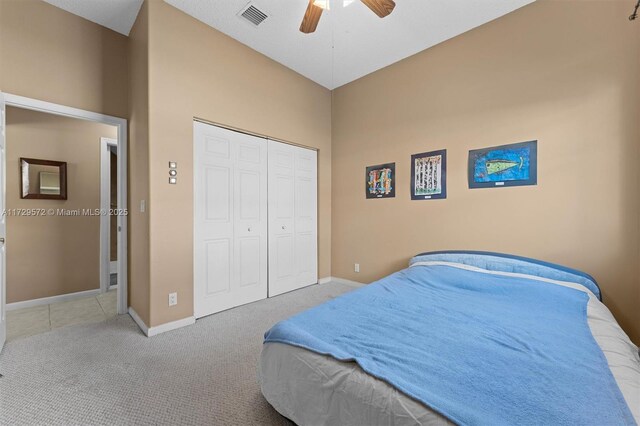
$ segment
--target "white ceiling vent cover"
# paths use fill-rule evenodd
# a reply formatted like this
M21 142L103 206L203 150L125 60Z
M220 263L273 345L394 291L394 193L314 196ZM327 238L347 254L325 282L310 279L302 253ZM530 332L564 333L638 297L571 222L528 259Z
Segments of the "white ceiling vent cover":
M239 16L245 19L255 26L258 26L268 18L268 15L264 11L259 9L252 1L239 12L238 16Z

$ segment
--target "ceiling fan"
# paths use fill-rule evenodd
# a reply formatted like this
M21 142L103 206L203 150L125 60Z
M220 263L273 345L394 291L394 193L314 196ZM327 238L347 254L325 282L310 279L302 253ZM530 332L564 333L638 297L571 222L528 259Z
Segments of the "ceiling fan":
M313 33L316 29L321 16L324 10L329 8L329 0L310 0L300 27L300 31L307 34ZM363 3L377 15L381 18L388 16L392 12L396 5L393 0L359 0Z

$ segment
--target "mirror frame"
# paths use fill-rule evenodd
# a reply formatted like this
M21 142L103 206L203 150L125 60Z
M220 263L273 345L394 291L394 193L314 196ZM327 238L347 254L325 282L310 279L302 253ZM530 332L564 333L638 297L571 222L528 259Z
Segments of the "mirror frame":
M67 163L59 161L45 160L21 157L19 171L20 176L19 180L20 188L20 199L37 199L60 200L67 200ZM53 166L58 167L60 171L60 194L30 194L24 195L23 190L23 162L34 165Z

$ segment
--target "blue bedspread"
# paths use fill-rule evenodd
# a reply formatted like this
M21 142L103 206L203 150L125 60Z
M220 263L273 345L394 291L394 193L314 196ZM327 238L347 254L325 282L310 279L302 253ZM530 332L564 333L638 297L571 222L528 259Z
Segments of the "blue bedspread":
M448 265L432 265L411 267L278 323L265 334L265 342L280 342L301 347L342 360L355 360L364 371L387 382L455 422L464 425L635 425L635 421L588 326L586 314L588 295L582 291L525 277L501 276L466 270ZM460 260L440 253L437 258L426 255L415 260ZM541 276L553 272L537 268L534 275ZM479 264L487 260L478 255Z

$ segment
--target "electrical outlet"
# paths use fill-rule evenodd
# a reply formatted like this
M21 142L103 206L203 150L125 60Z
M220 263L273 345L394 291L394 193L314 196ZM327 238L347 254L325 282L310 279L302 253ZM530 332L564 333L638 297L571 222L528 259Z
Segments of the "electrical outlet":
M177 293L173 292L175 293L170 293L168 297L168 302L169 306L173 306L177 305L178 301L177 300Z
M354 265L354 272L359 273L360 271L360 264L356 263Z

